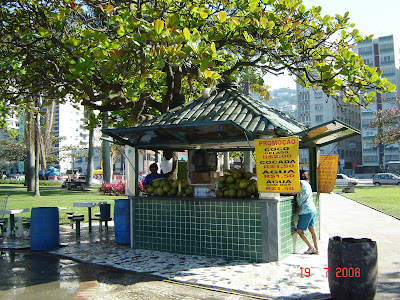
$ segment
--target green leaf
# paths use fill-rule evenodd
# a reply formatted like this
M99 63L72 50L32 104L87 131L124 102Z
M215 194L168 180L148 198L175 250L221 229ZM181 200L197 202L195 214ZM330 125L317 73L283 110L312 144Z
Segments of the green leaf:
M250 7L250 11L254 12L256 10L259 3L259 0L250 0L249 3Z
M266 18L262 17L260 19L260 23L261 23L263 28L265 28L267 25L268 24L268 20Z
M282 37L280 40L280 44L281 44L283 49L287 49L287 45L284 39Z
M344 30L342 30L341 33L342 38L345 38L343 39L347 38L348 35L346 31Z
M220 11L219 14L219 19L221 23L224 23L226 21L227 17L227 15L225 11Z
M211 54L213 58L217 56L215 44L216 43L212 42L210 47L211 51Z
M252 37L251 38L251 34L250 36L246 30L244 33L245 40L249 43L254 41Z
M185 41L189 41L191 37L191 36L190 32L188 28L184 28L183 31L183 35L185 39Z
M169 19L169 23L168 21L170 27L175 27L179 22L179 16L177 14L173 14Z
M208 78L212 76L212 72L208 69L207 68L204 72L205 79L206 78Z
M199 32L195 27L193 30L192 37L192 41L195 42L201 39L201 36Z
M154 27L155 31L157 34L161 34L162 30L163 32L164 26L164 22L161 20L158 19L154 21Z
M77 46L79 46L80 42L79 40L73 37L73 39L72 37L69 41L73 44L72 45L76 47Z
M45 37L47 37L51 35L51 32L46 28L40 27L38 28L40 35L40 36Z
M304 13L306 9L307 8L303 5L300 5L298 9L298 10L300 13Z
M201 18L206 19L208 16L209 15L207 10L205 8L201 8L199 9L199 13L201 17Z
M124 26L121 25L117 31L118 36L122 36L125 35L125 30Z
M350 51L345 49L344 51L343 49L343 57L347 60L349 60L351 57L351 52Z
M213 73L211 77L211 79L216 80L221 78L221 75L218 73Z
M359 35L359 30L358 29L354 29L352 33L352 36L355 37Z
M272 29L275 25L276 24L272 21L270 21L269 20L267 29Z

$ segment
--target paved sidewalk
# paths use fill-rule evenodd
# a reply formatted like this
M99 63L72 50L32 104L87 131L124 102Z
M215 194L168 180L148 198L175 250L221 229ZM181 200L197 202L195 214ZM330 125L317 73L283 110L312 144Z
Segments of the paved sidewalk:
M88 236L87 227L83 227L80 243L75 240L73 231L67 226L62 226L61 241L69 245L51 253L84 262L104 265L137 272L143 272L178 281L245 292L267 298L282 299L330 299L328 282L325 269L328 263L327 252L329 237L337 235L357 238L366 237L377 241L379 262L379 280L378 293L376 299L400 299L400 259L399 255L400 243L400 221L337 194L325 194L321 196L322 222L320 246L320 255L311 255L295 254L279 262L267 263L251 263L244 261L230 261L222 259L145 250L132 250L127 246L114 244L112 226L108 235L100 235L96 227L92 234ZM29 240L15 242L4 239L0 242L1 248L25 247L29 248ZM300 254L305 249L299 249Z

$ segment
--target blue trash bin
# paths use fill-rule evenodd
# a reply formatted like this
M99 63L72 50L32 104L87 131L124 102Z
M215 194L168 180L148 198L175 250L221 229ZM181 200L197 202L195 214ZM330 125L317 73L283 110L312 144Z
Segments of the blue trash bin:
M60 239L59 234L59 214L58 207L36 207L31 209L30 241L31 239L31 249L35 251L40 251L55 250L59 248L59 243Z
M130 244L130 203L129 199L116 199L114 207L114 224L115 236L115 240L117 244Z

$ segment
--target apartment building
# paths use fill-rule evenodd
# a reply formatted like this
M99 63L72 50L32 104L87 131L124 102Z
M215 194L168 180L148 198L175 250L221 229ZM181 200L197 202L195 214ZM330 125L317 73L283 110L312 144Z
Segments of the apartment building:
M86 173L87 163L86 155L89 142L89 130L85 129L86 121L84 107L80 105L74 104L69 100L64 103L56 105L55 115L53 129L54 136L61 137L60 141L54 146L58 149L59 169L62 174L67 173L67 170L77 170L81 173ZM94 145L96 148L94 158L94 169L101 169L101 140L100 138L101 134L99 129L95 129L95 141Z
M334 120L339 120L356 129L361 129L360 106L344 103L341 99L337 100L326 96L321 89L315 90L305 88L298 83L296 87L297 93L297 119L311 128L328 122ZM357 164L361 164L362 159L361 144L361 138L357 136L342 141L325 146L320 148L320 154L325 155L339 155L339 171L345 173L352 174L354 169ZM300 149L300 164L308 164L308 151Z
M370 146L375 135L385 128L374 129L369 126L370 120L374 118L374 114L377 110L394 108L396 104L395 98L398 91L386 94L377 94L377 101L369 105L369 107L361 110L362 136L362 151L363 149L362 165L370 169L383 170L388 161L399 161L399 144L389 145L378 145ZM365 41L355 46L356 53L361 56L365 63L372 67L375 67L382 71L382 76L399 87L400 83L399 77L400 51L399 45L393 35L388 35Z
M7 140L12 138L19 142L23 142L24 127L23 121L20 120L17 109L12 109L6 118L6 122L8 130L15 131L17 133L16 137L11 137L9 131L4 129L0 129L0 140ZM0 166L0 171L8 175L22 174L24 171L24 162L13 162L7 165Z

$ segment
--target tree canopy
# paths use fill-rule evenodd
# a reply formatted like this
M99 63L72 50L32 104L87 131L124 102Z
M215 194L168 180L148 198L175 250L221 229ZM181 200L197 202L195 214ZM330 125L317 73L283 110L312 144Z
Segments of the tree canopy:
M109 124L130 125L140 122L148 115L162 113L199 95L204 87L215 87L220 80L231 80L246 68L257 72L278 74L286 70L295 77L298 82L307 87L321 87L326 94L332 96L343 96L346 102L357 104L362 91L363 102L368 103L375 100L375 94L368 89L375 88L381 93L394 91L395 86L380 76L381 72L363 63L362 58L351 51L352 45L372 36L362 36L350 21L349 14L330 16L320 15L321 7L306 8L300 0L141 0L109 1L107 5L95 0L56 1L46 0L4 0L0 10L0 95L7 105L0 105L0 110L6 110L8 105L25 105L34 95L43 94L50 99L62 102L67 97L90 108L109 113Z

